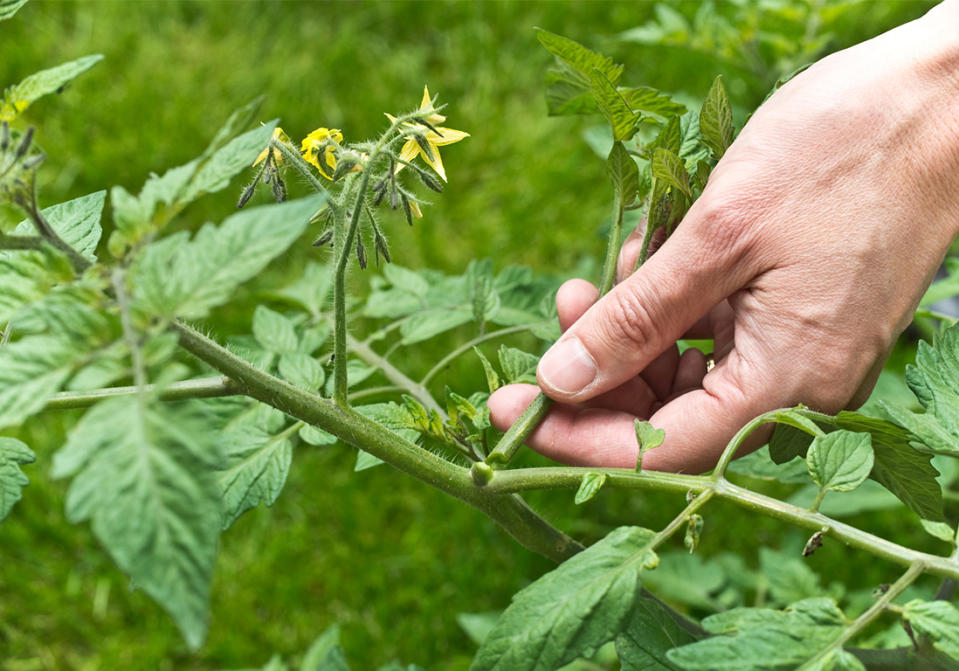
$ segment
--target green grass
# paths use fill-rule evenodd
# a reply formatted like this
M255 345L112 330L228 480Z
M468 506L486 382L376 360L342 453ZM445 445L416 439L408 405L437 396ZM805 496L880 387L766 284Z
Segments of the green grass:
M566 277L585 259L599 257L609 195L602 163L580 138L596 120L546 118L542 80L550 60L533 38L533 25L573 37L627 61L626 80L702 96L713 75L708 69L692 70L680 53L665 61L649 48L615 42L611 37L651 16L652 4L629 2L324 2L46 2L34 0L13 21L0 23L0 84L13 83L34 71L93 52L107 58L60 95L39 102L25 114L50 158L43 171L45 205L117 184L136 191L148 174L188 161L199 152L232 109L265 92L262 120L281 116L283 127L296 139L318 126L339 127L352 139L374 135L385 123L384 114L417 106L425 83L447 103L448 126L471 132L472 138L444 150L450 185L411 231L399 216L386 217L396 260L404 265L435 267L458 274L472 258L490 256L498 269L519 262ZM213 669L263 665L274 651L295 659L324 628L338 622L353 669L371 669L394 658L431 669L466 669L474 647L454 622L457 612L502 609L514 592L549 568L548 562L523 550L481 515L385 467L353 475L350 448L300 449L287 488L274 508L252 510L224 535L213 588L210 638L199 654L189 654L167 616L118 572L85 527L69 526L62 517L65 483L49 481L48 463L75 415L66 413L29 423L19 434L38 452L38 463L25 469L33 482L0 531L0 670ZM575 510L571 492L530 497L538 509L587 542L621 523L663 524L677 497L604 491L594 502ZM707 516L703 553L727 549L751 556L759 544L779 545L783 527L720 506ZM890 580L889 568L873 562L865 570L828 545L815 558L831 577L860 587ZM176 225L193 228L231 212L241 184L189 209ZM873 25L850 26L841 39L847 44L926 6L884 2ZM248 327L254 291L215 322L220 333ZM916 541L915 524L877 513L862 520ZM482 386L479 370L461 365L441 380L468 389ZM325 254L304 244L266 280L281 283L286 268ZM428 347L403 365L421 369L439 355Z

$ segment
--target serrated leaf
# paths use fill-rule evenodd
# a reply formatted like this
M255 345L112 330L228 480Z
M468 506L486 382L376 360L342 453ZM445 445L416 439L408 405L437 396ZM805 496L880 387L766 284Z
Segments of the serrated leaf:
M790 552L768 548L760 548L759 557L760 572L767 583L772 605L784 606L805 599L821 595L823 591L818 575L803 560L799 552Z
M27 0L0 0L0 21L9 19L29 1Z
M259 273L271 260L285 251L304 231L312 214L325 202L325 195L319 194L302 199L246 210L228 217L220 226L206 225L188 243L181 237L163 247L162 242L147 246L133 267L133 283L137 290L135 301L137 307L157 316L195 319L206 315L210 309L228 300L237 286Z
M0 523L6 518L15 503L20 500L22 488L30 483L20 469L21 465L33 463L35 459L34 453L22 442L11 437L0 436Z
M314 446L323 446L335 444L338 439L333 435L319 428L309 425L302 426L298 433L299 437L305 442Z
M183 192L176 198L180 202L190 202L204 194L217 192L228 185L232 177L251 165L257 156L269 142L277 121L273 121L238 136L213 152L209 157L201 156L199 167Z
M419 274L413 271L394 264L387 264L383 269L383 274L393 287L410 293L416 296L425 296L429 288L429 282Z
M298 350L299 341L293 323L285 316L265 306L261 305L256 307L253 317L252 326L253 335L263 348L274 353L292 353Z
M483 367L490 393L496 391L502 384L497 373L488 359L478 348L474 346L473 350L479 358Z
M268 293L273 296L279 297L305 308L312 316L317 317L328 307L328 299L332 290L333 269L330 265L309 261L306 265L301 276L294 282L280 289Z
M477 646L481 645L495 626L498 619L502 613L501 611L490 611L479 613L458 613L456 616L457 623L470 639Z
M626 625L641 588L640 578L644 565L654 564L656 558L651 546L655 534L649 530L633 527L620 527L594 545L570 559L515 595L512 603L503 614L480 648L471 667L471 671L551 671L614 638Z
M677 618L667 608L656 601L648 598L640 598L634 605L627 627L616 639L616 651L621 663L621 671L681 671L666 656L668 650L695 641L696 637L680 624Z
M323 386L325 379L325 372L321 364L310 355L297 352L295 353L285 353L280 356L278 364L278 370L280 377L297 387L310 392L315 392Z
M715 159L721 158L733 141L734 135L731 106L721 76L717 76L705 98L699 117L699 127L703 142L709 147Z
M680 191L692 200L693 196L690 186L688 174L683 163L675 153L663 148L658 148L654 151L651 163L652 174L658 179L662 180L670 186Z
M77 351L77 346L68 338L63 336L37 335L7 344L0 349L0 428L20 424L23 420L42 409L47 402L60 388L85 354Z
M548 51L581 74L589 77L594 70L599 71L606 79L614 84L617 83L622 73L623 66L615 63L609 58L595 52L572 40L536 27L536 36L540 42Z
M833 649L822 658L811 664L807 667L808 671L866 671L866 667L852 654L842 649Z
M276 435L254 426L247 426L221 434L218 440L224 451L224 469L216 475L221 490L223 515L222 528L227 529L246 511L261 504L271 506L276 500L285 484L292 460L292 444L286 432Z
M402 337L402 344L407 345L423 341L473 320L473 312L471 308L466 306L455 306L448 309L424 311L414 314L404 322L400 329L400 333Z
M5 90L3 98L5 103L0 109L3 113L3 120L11 121L30 104L43 96L55 92L70 81L90 68L104 58L101 54L87 56L58 66L37 72ZM4 7L0 4L0 13ZM0 19L9 17L0 15ZM14 12L20 7L14 7Z
M632 111L623 97L617 90L612 82L600 71L594 69L589 75L592 93L600 110L607 119L612 129L614 141L623 141L631 139L636 132L639 115Z
M625 206L630 204L636 199L639 189L639 172L635 161L626 149L622 142L615 141L607 159L607 172L621 205Z
M686 108L683 104L673 101L669 95L650 87L633 87L617 89L631 109L638 111L665 117L681 116L687 112Z
M911 625L912 629L930 640L936 648L955 660L959 660L959 610L949 602L940 600L932 601L912 600L904 606L903 617Z
M574 498L574 503L578 505L586 502L592 499L599 491L605 483L608 476L604 473L587 473L583 478Z
M73 428L65 446L54 455L53 477L74 476L67 493L66 510L70 522L90 520L96 537L131 581L165 608L173 618L191 649L197 649L205 638L210 584L222 518L219 491L213 472L221 464L218 444L184 408L145 405L139 397L109 399L91 408Z
M659 566L644 577L644 585L659 597L671 603L676 603L703 610L711 611L718 609L717 595L726 583L722 571L718 570L714 564L708 563L699 555L691 555L685 551L674 552L670 551L661 553Z
M535 375L539 357L516 348L502 345L497 352L498 359L505 383L510 384L521 381L530 382L535 382Z
M58 285L68 282L74 278L74 272L66 256L48 244L43 250L17 251L0 251L0 285L3 289L0 293L0 323L11 321L23 308L40 299Z
M839 430L820 437L816 437L810 445L807 455L807 464L811 477L821 489L829 491L850 491L864 482L873 468L874 456L870 434Z
M830 644L841 631L844 624L843 614L832 600L819 597L798 602L783 611L760 608L738 608L705 618L701 624L710 633L727 635L714 636L668 651L667 656L670 661L689 671L768 671L785 667L793 668L807 660L820 648Z
M311 645L305 654L300 664L299 671L336 671L349 670L342 656L342 650L340 646L340 626L335 624L325 630Z
M95 251L102 235L100 220L106 197L106 191L102 190L71 200L42 209L44 217L61 238L75 250L90 261L96 261ZM23 220L13 232L20 235L34 235L37 231L29 220Z

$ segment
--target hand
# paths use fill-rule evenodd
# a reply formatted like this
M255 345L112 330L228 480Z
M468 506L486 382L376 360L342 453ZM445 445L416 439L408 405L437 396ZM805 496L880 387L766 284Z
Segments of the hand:
M556 299L564 334L543 357L538 370L539 386L559 403L529 438L529 446L553 458L573 464L632 467L638 450L632 421L638 416L665 430L665 443L644 456L644 468L690 472L711 469L728 440L751 418L768 410L800 403L830 413L860 405L868 396L895 339L906 326L956 232L959 216L959 3L947 1L922 18L864 43L827 57L785 85L758 110L714 170L706 188L677 229L639 271L628 276L642 232L635 233L621 252L621 283L596 303L597 290L581 279L565 283ZM530 385L513 385L497 391L489 400L493 423L505 431L539 390ZM715 338L715 367L707 373L703 355L689 350L680 358L674 342L681 337Z

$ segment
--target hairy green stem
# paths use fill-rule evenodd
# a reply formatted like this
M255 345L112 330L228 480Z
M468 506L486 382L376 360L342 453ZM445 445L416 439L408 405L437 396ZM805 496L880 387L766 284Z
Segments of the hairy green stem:
M507 465L512 459L528 437L548 412L552 404L552 400L543 393L539 393L531 402L516 421L510 427L484 461L491 466L501 467Z
M29 189L29 200L25 202L17 202L27 214L39 234L55 247L66 255L75 271L80 274L91 266L92 262L75 250L72 246L65 242L44 217L38 205L36 191L35 177L32 174Z
M846 628L842 632L836 639L799 667L799 671L808 671L817 667L817 663L833 651L840 649L857 635L884 611L888 605L924 572L925 567L920 560L909 566L908 570L879 597L871 606Z
M44 238L40 236L7 235L0 233L0 250L26 251L29 250L42 250L44 246Z
M317 192L324 193L328 192L325 186L314 175L309 163L303 159L301 155L296 151L287 143L272 138L270 142L270 147L279 151L282 155L308 182Z
M614 196L614 200L609 237L607 243L604 261L599 284L599 295L603 296L611 289L614 283L621 239L624 210L621 194L617 191Z
M297 388L255 367L184 323L175 321L173 327L183 348L234 381L242 393L278 409L290 416L325 430L349 444L361 448L406 473L477 508L499 524L523 546L558 562L563 561L582 549L581 545L551 525L533 511L516 495L492 492L473 486L466 469L455 465L406 440L374 421L349 408Z
M445 356L439 361L425 374L420 383L422 385L426 385L440 372L454 360L478 345L488 341L516 333L528 331L537 326L548 323L544 321L537 324L531 324L508 327L487 333L477 337L458 347Z
M370 346L347 335L347 343L350 349L359 357L368 363L380 369L386 378L395 385L404 389L425 406L437 412L442 418L446 418L445 411L432 396L424 385L414 381L394 366L385 358L377 354Z
M167 385L147 385L143 388L150 394L157 393L160 401L179 401L197 398L208 398L241 395L240 388L227 377L218 376L214 377L188 380ZM121 386L86 391L64 392L58 393L44 406L44 410L60 410L90 407L99 401L120 396L129 396L137 393L138 386Z

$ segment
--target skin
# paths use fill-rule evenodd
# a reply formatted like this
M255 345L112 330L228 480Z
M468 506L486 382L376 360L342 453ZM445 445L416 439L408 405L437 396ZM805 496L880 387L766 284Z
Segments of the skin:
M633 429L634 418L647 419L667 434L664 444L644 456L644 468L697 473L712 468L726 443L740 427L761 412L800 403L831 414L864 403L896 338L904 330L959 227L959 0L948 0L920 19L821 60L776 92L753 116L713 172L706 188L675 232L637 272L630 274L643 232L635 232L621 250L618 286L597 301L597 289L584 280L570 280L559 290L557 305L563 334L542 359L538 371L539 388L558 402L527 443L546 456L571 464L634 467L638 448ZM497 391L488 401L494 425L505 431L540 389L531 385L512 385ZM675 342L682 337L715 338L715 367L707 373L705 358L694 350L679 356Z

